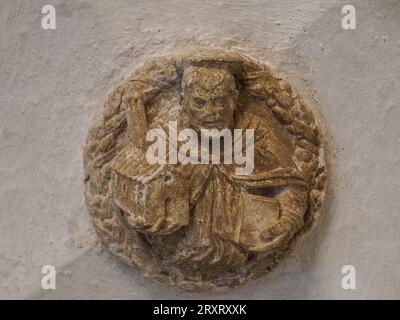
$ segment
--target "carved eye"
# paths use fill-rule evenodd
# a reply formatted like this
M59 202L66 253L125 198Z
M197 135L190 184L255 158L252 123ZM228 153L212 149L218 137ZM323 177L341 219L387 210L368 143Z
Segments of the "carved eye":
M218 97L214 99L214 104L217 106L221 107L225 105L226 103L226 98L224 97Z
M198 107L202 107L206 104L206 100L203 99L198 97L195 97L193 100L194 104Z

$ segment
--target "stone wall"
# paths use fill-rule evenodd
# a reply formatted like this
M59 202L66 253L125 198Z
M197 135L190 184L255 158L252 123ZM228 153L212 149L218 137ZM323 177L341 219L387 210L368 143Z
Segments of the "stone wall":
M0 12L0 180L0 298L17 298L21 299L86 298L158 299L167 298L247 298L251 299L322 298L334 299L400 298L400 208L398 196L400 188L400 100L400 2L393 0L380 1L304 0L269 1L253 0L182 1L125 0L43 1L3 0ZM256 282L222 295L196 295L158 287L111 256L98 240L85 206L83 195L82 149L89 125L98 113L107 93L135 69L149 59L169 52L198 46L215 47L242 51L261 61L266 61L294 86L326 119L331 174L329 197L318 225L294 254L268 276ZM41 288L41 267L48 264L55 266L57 273L57 289L46 291ZM341 7L349 2L356 8L357 30L343 30ZM41 29L42 7L48 3L56 7L56 30ZM349 264L356 268L357 290L342 290L342 266Z

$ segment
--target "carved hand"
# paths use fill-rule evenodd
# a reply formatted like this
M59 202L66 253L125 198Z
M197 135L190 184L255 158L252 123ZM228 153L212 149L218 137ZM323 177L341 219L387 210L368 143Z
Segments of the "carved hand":
M262 240L268 242L267 246L262 249L266 252L271 251L286 245L293 236L304 224L303 215L307 205L307 191L300 187L296 187L292 186L275 197L280 201L282 211L282 215L278 222L265 230L260 236Z
M263 241L268 242L268 245L263 248L263 251L267 252L268 251L272 251L278 248L280 248L284 245L290 240L294 233L293 223L285 217L281 217L283 218L278 222L264 231L260 236Z

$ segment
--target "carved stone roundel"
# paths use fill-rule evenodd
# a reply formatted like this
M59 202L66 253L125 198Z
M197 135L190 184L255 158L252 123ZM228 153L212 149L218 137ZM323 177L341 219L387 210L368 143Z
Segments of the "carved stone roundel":
M138 267L145 276L161 284L174 286L187 291L218 291L241 285L270 271L289 251L304 232L313 225L320 209L325 192L326 171L319 125L312 112L286 81L274 76L271 69L241 54L217 50L203 49L155 59L139 69L113 91L103 107L101 117L90 128L84 152L86 202L95 226L103 241L113 253L129 265Z

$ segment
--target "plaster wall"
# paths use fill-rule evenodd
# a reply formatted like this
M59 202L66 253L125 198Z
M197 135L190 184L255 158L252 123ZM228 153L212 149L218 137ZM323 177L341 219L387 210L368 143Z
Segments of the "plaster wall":
M256 0L232 1L79 0L75 1L49 0L22 1L0 0L0 298L36 299L83 298L159 299L163 298L314 299L400 298L400 86L400 1L287 0L283 1ZM197 46L217 47L242 51L261 61L266 61L292 84L324 116L328 133L331 177L328 200L318 225L294 254L268 276L256 282L222 295L195 295L158 287L112 257L98 240L85 206L83 195L82 149L89 125L98 112L108 92L136 68L154 56ZM57 290L44 291L41 287L41 267L48 264L55 266L57 271ZM357 30L343 30L341 9L346 3L356 7ZM48 3L56 7L56 30L41 29L42 7ZM343 290L341 268L349 264L356 268L356 290Z

